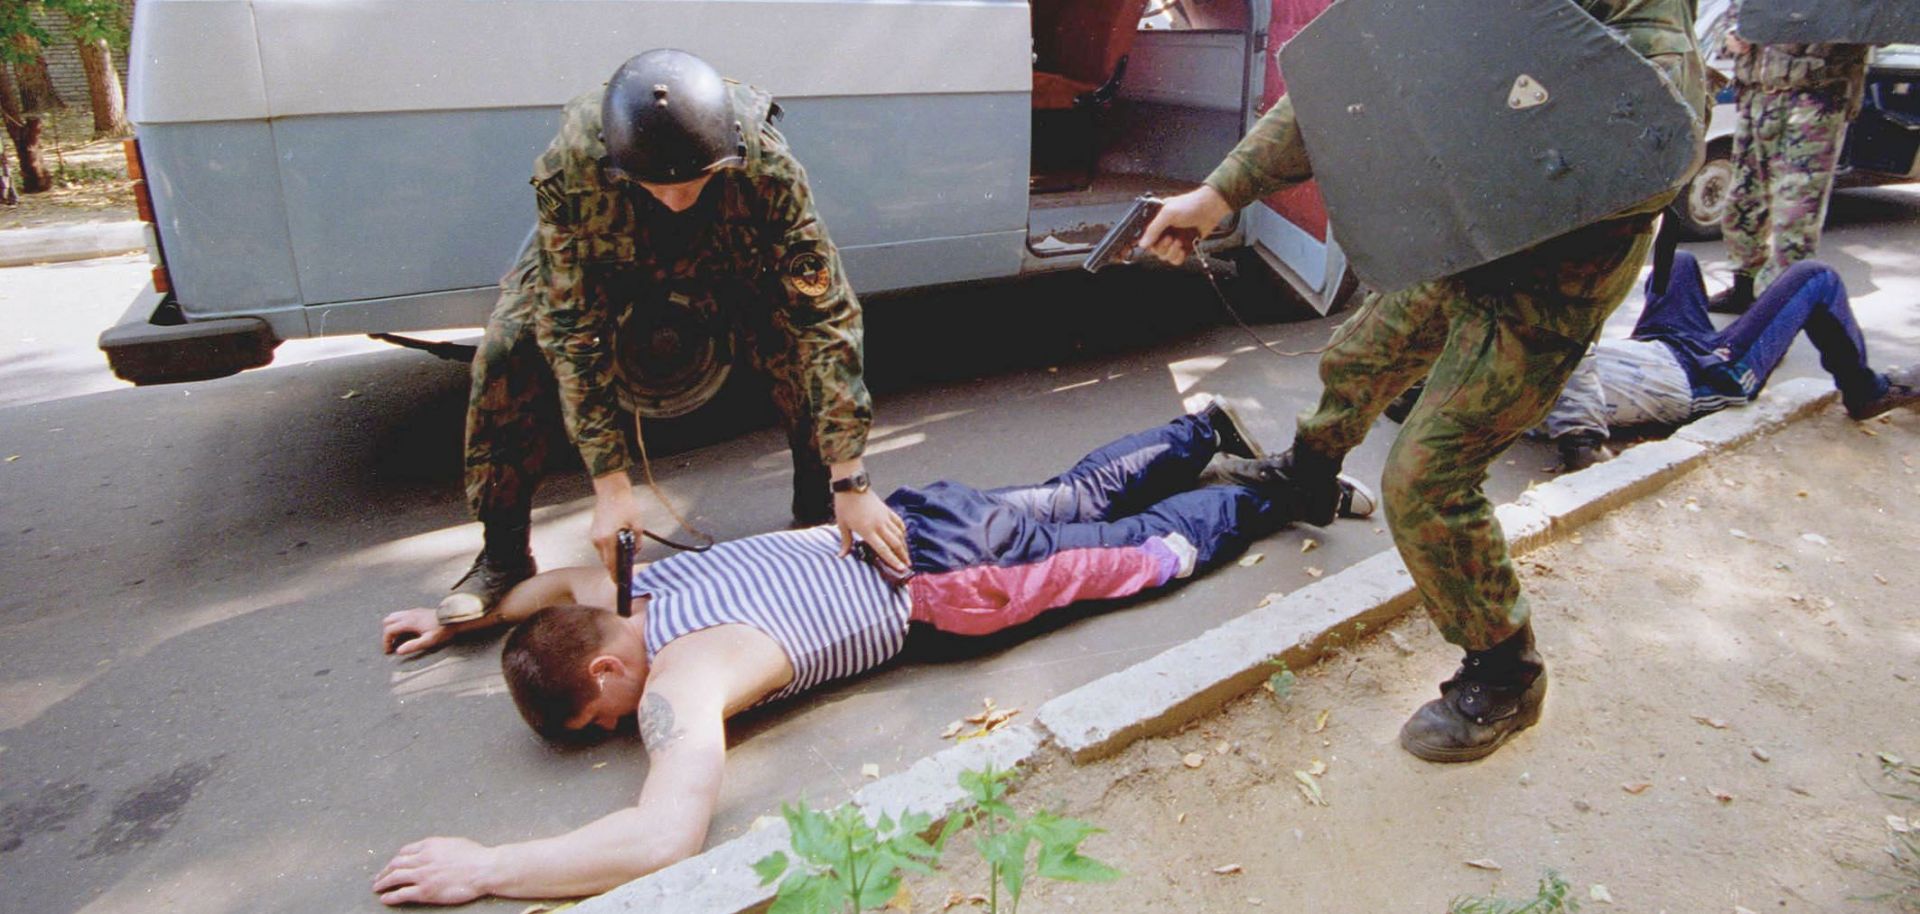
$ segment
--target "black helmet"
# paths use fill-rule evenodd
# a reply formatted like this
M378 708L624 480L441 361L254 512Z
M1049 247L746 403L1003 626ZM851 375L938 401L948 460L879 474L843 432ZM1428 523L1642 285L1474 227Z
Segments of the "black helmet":
M655 49L630 58L610 78L603 98L602 133L609 168L617 176L651 183L672 184L690 181L718 168L741 163L746 150L725 81L708 63L689 53L673 49Z

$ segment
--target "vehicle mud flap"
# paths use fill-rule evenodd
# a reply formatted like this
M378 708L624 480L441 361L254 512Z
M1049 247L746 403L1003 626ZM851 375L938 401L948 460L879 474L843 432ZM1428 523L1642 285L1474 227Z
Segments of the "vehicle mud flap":
M1742 38L1755 43L1771 44L1832 42L1879 45L1920 42L1920 4L1913 0L1744 0L1739 13L1739 32Z
M1384 292L1460 272L1571 231L1681 186L1697 163L1703 140L1696 114L1661 73L1597 20L1566 0L1488 0L1471 3L1405 3L1398 0L1339 0L1279 53L1300 127L1337 236L1359 278Z

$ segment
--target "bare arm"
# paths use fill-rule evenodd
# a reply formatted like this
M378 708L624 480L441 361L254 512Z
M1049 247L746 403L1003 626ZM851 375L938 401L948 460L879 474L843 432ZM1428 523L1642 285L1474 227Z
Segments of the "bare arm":
M493 613L466 622L441 624L432 608L416 608L390 613L382 622L383 652L409 655L431 650L464 633L519 623L543 607L564 603L573 603L610 609L615 606L615 585L600 568L576 566L543 572L515 586L499 603Z
M564 897L602 892L693 855L702 847L721 785L725 756L724 714L746 704L792 673L770 640L758 635L775 654L742 653L720 641L725 635L701 639L705 632L683 638L688 648L669 660L665 650L640 703L640 731L650 757L649 771L636 806L615 812L572 832L541 840L487 847L462 838L431 838L403 847L376 878L373 888L384 903L458 904L486 895L522 898Z

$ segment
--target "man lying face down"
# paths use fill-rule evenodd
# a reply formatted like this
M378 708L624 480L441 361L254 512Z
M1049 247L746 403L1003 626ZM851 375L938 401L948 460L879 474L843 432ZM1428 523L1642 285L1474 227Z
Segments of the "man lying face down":
M632 616L616 615L616 586L599 567L566 568L537 575L511 590L496 613L471 622L441 625L430 608L392 613L384 622L383 646L389 653L418 654L473 628L520 621L507 640L501 662L513 698L526 723L548 738L617 724L635 714L650 766L638 803L561 836L489 848L462 838L433 837L403 847L377 876L372 888L386 904L457 904L487 895L544 898L599 893L693 855L702 848L720 788L726 748L724 720L736 712L876 667L902 650L910 621L959 635L989 635L1077 601L1128 597L1215 566L1298 516L1296 488L1286 479L1252 485L1199 485L1199 476L1218 453L1243 470L1260 452L1229 410L1219 404L1110 443L1046 483L984 491L951 481L897 490L885 501L905 522L913 575L903 582L866 561L841 555L834 526L762 534L678 555L636 570L631 580ZM1362 485L1342 476L1339 514L1353 518L1371 515L1376 500Z

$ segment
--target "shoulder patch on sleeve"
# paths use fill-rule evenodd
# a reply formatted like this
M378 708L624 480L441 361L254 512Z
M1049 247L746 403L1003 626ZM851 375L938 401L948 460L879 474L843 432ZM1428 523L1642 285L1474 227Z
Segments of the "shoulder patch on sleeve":
M810 297L818 297L824 295L833 287L833 278L830 259L817 242L804 242L791 248L781 267L782 274L798 293Z
M540 220L544 223L557 226L571 225L576 219L571 195L565 190L565 174L555 174L546 178L533 181Z

